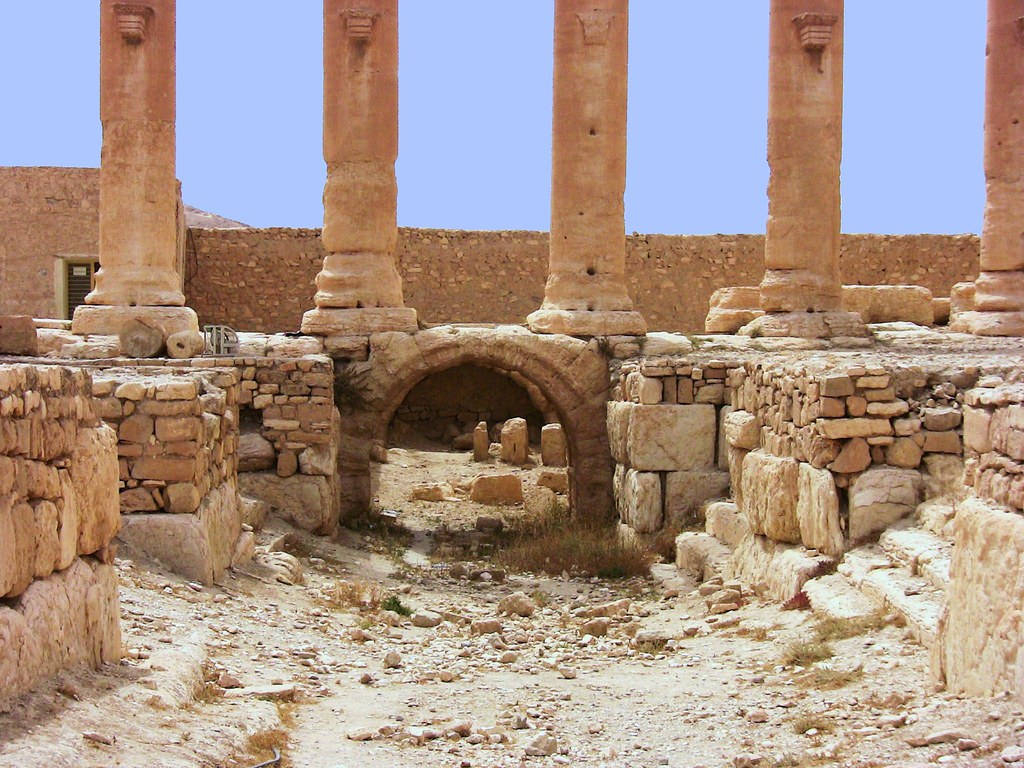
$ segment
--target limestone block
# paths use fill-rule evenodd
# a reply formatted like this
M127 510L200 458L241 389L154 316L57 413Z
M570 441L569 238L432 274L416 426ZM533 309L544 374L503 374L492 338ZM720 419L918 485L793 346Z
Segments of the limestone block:
M728 566L730 555L730 548L710 534L691 531L680 534L676 539L676 568L698 580L704 581L716 576L721 576Z
M298 470L298 458L294 451L288 450L282 450L277 454L276 472L279 477L286 478L295 475Z
M240 495L240 512L243 525L247 525L257 530L262 529L266 519L271 510L270 504L264 501L255 499Z
M953 498L962 495L964 488L964 461L960 456L945 454L929 454L924 457L924 470L922 474L924 483L924 495L926 499L945 497Z
M473 433L473 460L477 462L484 462L489 460L490 439L486 421L481 421L476 426Z
M183 359L201 356L205 350L206 344L204 336L196 331L187 330L177 332L169 335L166 340L166 347L168 355L173 359Z
M38 579L47 577L53 572L60 557L60 545L58 529L59 521L57 506L49 500L39 500L32 503L35 533L34 577Z
M835 460L827 466L832 472L843 474L850 474L862 471L871 465L872 461L869 444L862 438L854 438L846 442Z
M924 448L924 452L935 453L960 454L962 450L961 438L958 432L951 430L950 431L938 432L926 431L923 433L925 438Z
M299 469L302 474L309 475L332 476L337 472L337 447L330 445L317 445L304 449L298 456Z
M554 467L565 467L567 462L567 448L564 430L560 424L548 424L541 429L541 452L543 465Z
M1013 691L1019 699L1023 693L1019 683L1024 677L1024 519L974 496L958 504L954 523L955 539L947 598L947 610L940 622L936 665L950 692L976 696L991 696L1004 691Z
M566 471L552 470L545 470L540 473L537 482L537 486L549 488L557 493L564 493L568 492L568 474Z
M725 405L718 409L717 421L718 427L716 442L717 449L716 462L718 469L724 471L728 471L728 454L730 446L726 438L726 420L729 414L733 413L733 407L729 405Z
M711 499L724 499L729 497L730 474L713 468L704 470L690 470L667 473L665 487L664 511L666 524L670 526L681 527L699 519L701 510L704 504Z
M79 524L78 554L91 554L106 546L117 533L121 518L118 493L119 481L119 469L116 450L117 436L111 427L103 425L99 427L80 429L70 463L70 477Z
M705 333L713 333L734 334L742 327L765 313L760 308L760 289L756 286L741 286L735 287L720 288L714 291L709 300L709 311L705 320Z
M35 325L31 316L13 315L0 315L0 354L11 355L38 356L39 352L39 345Z
M934 431L946 431L958 428L961 424L962 418L962 414L960 410L948 407L924 408L924 429Z
M328 477L297 474L287 478L281 478L272 472L249 472L238 475L239 490L245 496L268 503L275 512L304 530L326 534L334 531L340 514L340 500L336 476Z
M843 285L842 290L842 306L844 310L859 313L865 323L909 322L924 326L934 325L933 297L930 290L921 286L905 285Z
M731 547L735 547L750 532L746 517L735 503L722 501L708 504L705 510L705 531Z
M737 410L728 414L725 419L725 435L729 445L746 450L754 450L758 448L760 443L760 426L759 421L755 415L745 410Z
M821 433L826 437L832 439L843 439L861 437L885 436L894 434L891 422L886 418L847 418L845 419L818 419L817 424Z
M627 431L627 462L634 468L647 471L671 471L713 467L715 463L715 441L717 429L715 406L709 404L689 405L663 405L637 406L632 410Z
M166 510L173 514L189 514L195 511L200 507L201 497L199 490L193 483L180 483L167 486L165 490L166 500Z
M118 537L126 544L161 562L172 571L188 579L209 584L218 579L231 564L241 529L241 515L237 490L232 483L225 483L212 491L204 498L196 514L143 514L126 516Z
M886 463L893 466L912 469L919 467L923 454L922 448L914 438L902 437L897 439L886 448Z
M799 490L799 463L792 458L782 458L757 450L749 453L743 460L742 481L742 509L747 518L751 532L778 541L796 543L800 542L800 527L796 512Z
M518 474L503 474L501 475L480 475L473 479L470 488L470 499L475 502L488 505L514 505L523 502L522 480Z
M134 317L128 317L118 329L118 338L121 354L127 357L136 358L148 358L157 356L164 347L164 335L160 328L141 319Z
M750 585L762 596L780 602L787 602L799 596L806 582L827 572L834 567L834 558L821 554L811 554L801 547L779 543L763 536L747 534L733 551L728 564L727 575Z
M629 469L625 475L622 493L623 497L620 515L623 522L638 533L644 534L658 532L662 527L663 517L661 476L657 473L645 472Z
M257 433L244 433L239 436L238 446L236 452L238 459L238 472L250 472L267 470L276 466L276 452L272 443Z
M914 470L885 467L877 467L868 470L856 478L849 489L849 537L854 543L880 532L915 510L920 500L922 481L920 473Z
M839 499L832 473L824 469L817 469L807 463L801 463L799 469L799 493L796 512L799 523L801 540L806 547L816 549L828 555L839 556L844 550L844 540L840 517Z
M628 433L629 425L635 405L627 402L609 402L607 406L607 428L611 453L616 463L625 465L628 461Z
M742 511L743 507L743 484L742 480L743 476L743 461L749 452L741 449L730 447L728 453L730 484L733 499Z
M934 325L948 325L951 315L951 299L948 297L934 297L932 301L932 306L934 321Z
M961 282L953 285L950 292L950 320L952 321L959 314L975 310L975 284L972 280L971 282Z
M0 597L12 597L21 594L29 585L33 579L35 564L35 523L32 509L28 504L15 502L13 496L0 497Z
M529 439L527 423L523 418L514 418L506 421L501 430L501 451L500 456L502 461L517 465L524 465L528 459L529 451Z
M992 443L990 435L991 414L987 409L974 407L965 407L963 413L963 437L965 448L978 453L985 453L992 450Z

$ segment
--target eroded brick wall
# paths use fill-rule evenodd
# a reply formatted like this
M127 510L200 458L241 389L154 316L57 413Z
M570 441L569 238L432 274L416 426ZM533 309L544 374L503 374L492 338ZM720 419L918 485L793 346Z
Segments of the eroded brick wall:
M400 228L397 254L407 305L416 308L426 323L461 322L520 323L541 303L547 270L548 234L522 231L481 232ZM225 323L239 329L265 332L298 329L302 313L313 306L314 280L324 258L317 229L276 229L190 230L192 276L186 286L189 302L204 322ZM759 283L763 272L763 237L759 235L635 235L627 239L627 274L631 293L652 330L702 331L710 294L719 287ZM938 296L947 296L953 283L975 277L979 255L977 238L970 235L843 235L841 266L845 283L919 284L929 288Z

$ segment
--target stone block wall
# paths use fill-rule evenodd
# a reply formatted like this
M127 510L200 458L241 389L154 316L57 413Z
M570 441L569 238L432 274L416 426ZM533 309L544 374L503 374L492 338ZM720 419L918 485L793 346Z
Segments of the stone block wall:
M623 364L608 407L608 433L615 466L614 497L620 522L631 534L647 536L680 529L697 521L705 501L729 496L728 465L718 447L722 421L729 411L726 383L730 370L739 363L716 360L697 364L683 359L651 359Z
M123 522L120 538L185 577L205 583L212 583L232 564L242 536L241 515L237 484L238 407L241 374L235 369L171 369L164 367L107 369L95 375L94 386L100 415L117 433L120 503Z
M957 502L953 526L955 542L946 610L940 621L939 642L933 654L934 670L950 691L975 696L995 695L1007 690L1024 697L1024 384L979 387L966 393L964 413L964 433L966 457L965 496Z
M0 365L0 699L25 692L38 682L71 665L113 663L120 659L121 647L117 582L110 543L118 530L116 435L98 420L89 374L63 366Z
M548 233L521 231L484 232L399 228L396 256L407 306L415 307L424 322L519 323L542 302L548 263ZM297 330L303 312L313 307L314 281L324 255L316 229L195 229L190 229L190 277L186 289L189 303L206 323L225 323L241 330L268 332ZM651 329L702 333L711 295L719 287L758 284L763 276L764 237L759 235L634 235L627 238L627 275L630 293ZM980 245L973 235L855 235L842 237L841 268L844 281L850 284L915 284L928 288L937 296L948 296L954 283L976 277Z

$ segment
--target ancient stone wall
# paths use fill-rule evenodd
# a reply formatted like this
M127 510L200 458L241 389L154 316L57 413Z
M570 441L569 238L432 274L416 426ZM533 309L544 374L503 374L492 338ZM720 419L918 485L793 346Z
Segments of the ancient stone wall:
M480 232L400 228L396 253L407 306L416 308L423 322L521 323L543 300L548 258L548 234L522 231ZM240 329L266 332L298 329L302 313L313 306L314 280L324 256L317 229L190 229L188 299L205 323L222 322ZM763 274L764 237L757 235L637 235L627 238L626 272L631 294L651 329L702 332L710 296L715 289L726 286L758 284ZM976 276L979 244L975 236L909 235L843 235L840 261L843 280L849 284L917 284L931 289L935 296L948 296L952 284Z
M964 478L970 492L958 501L953 525L955 546L951 565L947 612L940 623L940 642L935 652L936 671L952 691L979 697L1013 690L1019 697L1024 673L1024 619L1022 615L1024 575L1024 385L976 388L966 394L964 413L964 437L967 460Z
M99 399L98 409L105 422L117 431L120 478L120 509L124 522L119 537L187 578L211 584L231 564L242 532L237 483L238 406L240 373L233 369L200 370L135 367L103 370L94 375L94 391Z
M110 544L118 529L116 435L98 420L89 374L61 366L0 365L0 698L17 695L69 665L117 663L121 650L117 581Z

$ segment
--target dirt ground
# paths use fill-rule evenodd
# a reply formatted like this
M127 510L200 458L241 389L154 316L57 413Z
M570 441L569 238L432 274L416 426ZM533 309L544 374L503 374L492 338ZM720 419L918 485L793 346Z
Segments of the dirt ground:
M779 766L1010 765L1024 736L1024 711L1015 700L964 700L935 691L928 681L928 653L898 626L882 623L826 645L812 642L819 622L807 611L786 611L749 595L740 610L709 617L699 590L663 565L648 579L606 580L503 572L483 560L464 566L429 557L438 527L471 529L478 514L496 512L464 500L410 503L408 490L421 482L449 479L453 486L480 470L463 455L394 450L379 479L380 507L399 510L410 537L346 531L335 540L312 537L271 519L258 536L261 547L294 555L305 570L303 583L287 583L286 572L270 566L272 554L208 587L188 583L122 550L119 567L126 657L120 665L95 672L70 672L0 711L0 766L21 768L192 767L250 768L284 752L281 765L307 768L533 766ZM532 616L500 615L499 600L519 591L518 610ZM783 660L816 649L823 660ZM377 602L412 611L411 618L381 608Z

